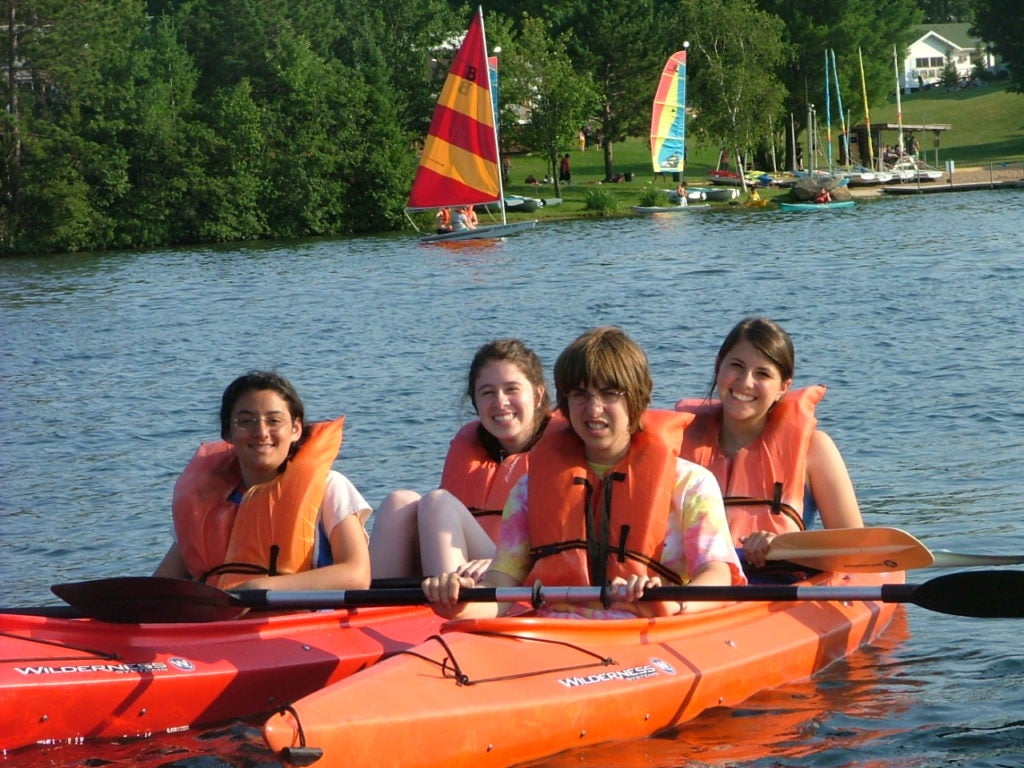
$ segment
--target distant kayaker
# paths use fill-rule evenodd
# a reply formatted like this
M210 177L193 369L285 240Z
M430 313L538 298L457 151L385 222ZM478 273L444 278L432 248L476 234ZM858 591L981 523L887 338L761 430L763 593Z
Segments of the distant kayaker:
M254 371L235 379L222 394L220 416L222 441L202 444L175 484L172 508L176 540L156 570L154 576L195 579L223 588L299 590L368 588L370 581L370 560L364 524L372 509L348 479L331 468L341 446L343 418L316 424L305 422L305 408L296 390L285 378L274 372Z
M819 204L828 204L832 199L829 190L825 187L821 187L812 202Z
M464 425L451 442L442 473L440 488L422 496L411 490L394 491L386 497L374 515L370 545L373 577L378 578L418 577L455 571L478 580L491 564L501 513L511 488L527 470L528 453L548 423L551 405L541 363L536 353L520 340L506 338L489 342L478 349L470 365L465 395L479 418Z
M816 512L825 528L862 527L863 522L849 472L832 438L816 427L815 406L826 394L823 385L792 390L796 354L790 337L777 323L762 317L750 317L737 324L725 338L716 357L713 380L707 400L679 400L675 409L697 415L685 432L682 455L714 471L726 500L726 508L735 544L743 547L747 562L762 567L771 541L778 533L801 530L811 525ZM777 470L767 476L767 466ZM719 400L710 399L716 389Z
M570 614L604 618L667 615L710 607L711 603L637 602L644 592L665 582L714 586L746 583L727 526L720 492L710 472L677 456L687 418L670 411L647 410L653 385L645 352L619 328L603 327L583 333L562 352L553 368L559 412L532 450L530 469L512 491L503 513L495 558L482 583L489 587L512 587L539 581L550 585L609 585L609 605L546 605L541 610L548 615ZM446 616L504 614L508 604L459 602L460 590L476 583L456 571L423 580L424 591L438 612Z

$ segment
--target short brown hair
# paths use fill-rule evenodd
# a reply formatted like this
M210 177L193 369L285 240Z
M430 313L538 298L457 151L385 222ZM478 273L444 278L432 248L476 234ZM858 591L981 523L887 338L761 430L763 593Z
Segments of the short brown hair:
M647 357L643 349L619 328L607 326L592 329L582 334L565 348L555 363L554 376L559 410L568 418L568 394L573 389L590 386L622 390L625 395L630 423L630 432L639 430L642 415L650 403L653 384Z

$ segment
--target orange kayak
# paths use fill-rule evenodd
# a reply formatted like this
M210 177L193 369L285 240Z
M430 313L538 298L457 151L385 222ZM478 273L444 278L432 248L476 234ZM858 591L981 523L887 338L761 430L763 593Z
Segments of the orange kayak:
M399 654L303 698L271 717L264 726L265 741L286 765L316 764L317 768L376 766L439 768L446 766L503 767L549 756L565 750L614 740L642 738L687 722L711 707L736 705L761 690L804 679L874 639L889 624L896 606L882 601L815 600L803 602L739 602L713 610L670 618L611 620L563 619L528 616L446 622L440 633L406 653ZM867 587L904 582L902 573L878 574L821 574L798 585L836 587Z
M249 614L250 618L204 623L145 624L115 624L84 618L72 619L0 613L0 749L85 739L141 736L271 712L282 703L297 699L419 642L439 628L442 621L427 607L371 608L280 614Z

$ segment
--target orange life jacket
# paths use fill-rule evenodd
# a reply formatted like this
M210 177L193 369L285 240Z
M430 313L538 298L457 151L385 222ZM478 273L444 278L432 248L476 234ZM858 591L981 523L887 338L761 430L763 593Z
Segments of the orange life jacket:
M478 431L482 428L480 421L476 420L464 425L451 441L443 469L440 487L450 492L464 504L492 540L496 541L504 505L514 485L527 470L529 452L510 454L501 462L496 461L481 442Z
M741 449L730 459L718 448L722 414L720 401L683 399L676 403L676 410L694 414L696 419L684 434L681 456L711 470L721 486L729 524L735 544L754 531L763 530L780 533L804 530L803 511L809 443L816 428L815 405L825 396L826 388L820 384L799 389L791 389L769 412L766 424L759 438Z
M178 545L189 573L198 579L226 589L256 575L273 575L300 572L311 568L320 508L326 487L327 475L340 449L344 418L306 426L308 436L282 472L273 479L246 490L239 504L232 500L242 483L238 460L233 447L224 440L201 445L174 485L172 511Z
M666 411L648 410L642 418L642 429L632 435L628 456L599 479L585 460L583 444L564 417L553 418L544 435L531 452L531 466L527 481L528 525L533 567L524 584L539 580L546 584L569 585L603 585L616 576L657 574L679 584L680 576L659 562L666 532L682 432L693 416Z

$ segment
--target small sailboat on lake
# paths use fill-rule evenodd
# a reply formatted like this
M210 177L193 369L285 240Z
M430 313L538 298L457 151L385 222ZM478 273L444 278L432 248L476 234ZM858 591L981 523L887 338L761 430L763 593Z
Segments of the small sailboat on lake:
M686 62L688 43L684 43L684 49L673 53L664 65L653 102L650 135L653 171L657 174L669 172L682 175L685 165L685 136ZM708 208L706 204L688 205L688 200L677 197L678 206L634 206L633 211L639 213L682 212L686 210Z
M437 241L499 238L536 225L536 220L511 223L507 221L500 168L497 126L488 63L482 9L478 9L452 62L434 111L407 206L408 210L451 208L455 209L485 204L497 204L501 215L501 223L432 234L423 237L422 241Z

